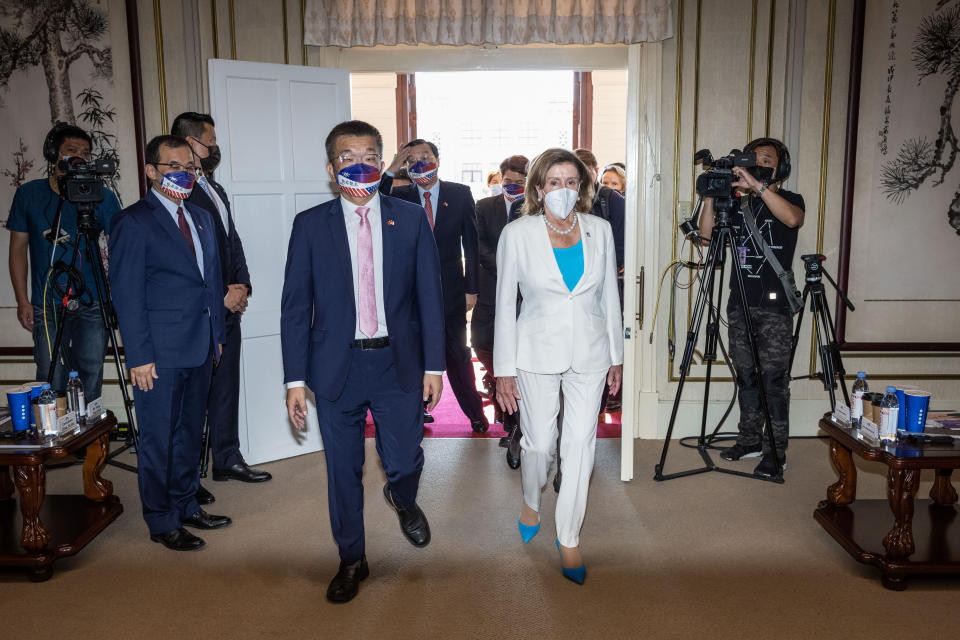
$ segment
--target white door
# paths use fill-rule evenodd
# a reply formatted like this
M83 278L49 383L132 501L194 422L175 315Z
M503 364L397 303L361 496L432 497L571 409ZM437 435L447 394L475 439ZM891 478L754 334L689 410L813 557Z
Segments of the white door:
M235 223L244 246L253 292L242 322L242 342L239 423L240 448L248 464L256 464L321 450L322 446L311 395L307 434L300 434L290 424L286 414L280 338L280 304L289 235L296 213L335 197L326 170L325 138L334 125L350 117L349 73L345 70L221 60L209 60L210 104L223 157L216 176L230 197Z

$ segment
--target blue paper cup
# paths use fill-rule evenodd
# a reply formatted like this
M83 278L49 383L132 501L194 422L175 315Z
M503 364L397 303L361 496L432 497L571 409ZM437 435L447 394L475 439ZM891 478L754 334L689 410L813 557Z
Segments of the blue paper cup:
M31 403L41 395L43 382L37 381L25 383L22 388L29 391L30 395L29 397ZM34 414L31 410L30 416L31 420L30 422L31 426L35 427L36 423Z
M11 415L14 431L24 431L29 430L31 414L30 407L30 394L29 390L24 390L20 387L7 389L7 397Z
M897 428L901 430L905 429L905 420L906 416L905 403L905 389L897 387L896 393L898 404L898 421Z
M905 393L905 427L907 431L916 433L923 432L929 407L930 397L930 393L925 391L915 390L907 390Z

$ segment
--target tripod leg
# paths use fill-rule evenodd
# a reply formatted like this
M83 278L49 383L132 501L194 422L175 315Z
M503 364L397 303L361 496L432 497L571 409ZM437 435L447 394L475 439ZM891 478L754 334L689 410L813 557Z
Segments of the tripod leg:
M844 399L845 404L849 407L850 403L849 396L845 380L846 374L837 340L834 322L824 295L822 310L823 320L823 325L826 329L828 338L830 353L834 364L834 368Z
M109 282L104 271L97 244L97 234L93 228L83 231L87 261L93 268L94 284L100 302L99 306L103 326L107 331L125 411L130 429L130 436L137 451L139 451L139 436L132 410L133 404L129 396L126 380L119 358L119 348L116 333L115 315L113 311Z
M800 311L798 312L795 331L792 337L790 358L789 359L788 372L792 374L793 366L795 358L796 349L799 342L799 337L801 329L803 317L809 292L809 285L804 288L802 296L802 305Z
M723 234L716 229L712 236L704 267L704 272L698 292L691 319L692 324L687 333L686 344L680 366L680 376L662 451L659 461L655 466L655 473L654 478L659 481L666 479L663 473L663 469L676 420L682 393L689 370L698 336L707 298L707 292L713 290L715 275L715 270L722 245ZM708 466L695 472L711 470Z
M826 326L826 320L823 315L823 308L824 298L822 289L813 292L814 315L814 328L823 375L823 384L829 395L831 411L835 411L836 405L835 389L836 385L833 356L829 344L825 344L823 332Z

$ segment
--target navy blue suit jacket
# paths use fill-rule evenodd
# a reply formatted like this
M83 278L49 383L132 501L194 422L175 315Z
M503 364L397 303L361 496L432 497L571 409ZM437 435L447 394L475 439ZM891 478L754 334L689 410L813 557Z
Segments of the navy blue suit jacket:
M355 339L357 318L352 266L343 210L338 198L299 213L295 218L290 238L281 305L281 337L285 382L303 380L320 397L333 402L342 394L350 364L350 344ZM383 291L386 322L400 386L408 392L422 386L424 370L444 370L444 324L439 263L436 246L422 208L381 194L380 199L382 239Z
M151 190L145 197L122 211L112 219L109 243L110 266L109 273L113 301L119 323L128 369L153 362L159 368L190 368L199 366L226 340L221 275L212 215L200 207L184 203L194 222L203 252L204 274L199 273L196 261L172 216Z
M216 205L200 185L195 185L187 202L206 209L211 214L216 234L223 285L223 295L226 296L228 284L243 284L247 286L248 295L252 295L252 288L243 246L235 225L228 196L221 185L208 176L207 180L226 207L228 220L228 224L225 228ZM227 320L235 316L232 312L227 311Z
M479 290L479 270L477 216L475 205L470 189L462 184L439 180L438 202L433 203L436 223L433 232L439 254L445 313L449 315L463 316L466 312L465 294L477 294ZM391 176L384 176L380 185L381 194L389 194L420 206L421 202L418 189L414 184L399 188L391 193L392 180Z

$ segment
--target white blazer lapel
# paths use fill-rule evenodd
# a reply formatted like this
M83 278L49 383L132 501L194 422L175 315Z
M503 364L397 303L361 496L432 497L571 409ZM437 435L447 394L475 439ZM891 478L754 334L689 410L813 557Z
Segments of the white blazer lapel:
M597 251L596 243L600 240L596 236L596 230L593 226L592 222L589 218L590 214L580 214L579 219L584 265L583 274L574 289L573 294L586 285Z
M559 287L566 289L566 285L555 256L550 238L549 233L543 220L538 220L538 224L531 225L532 240L534 245L539 248L539 253L544 264L546 271ZM543 213L538 218L547 214Z

